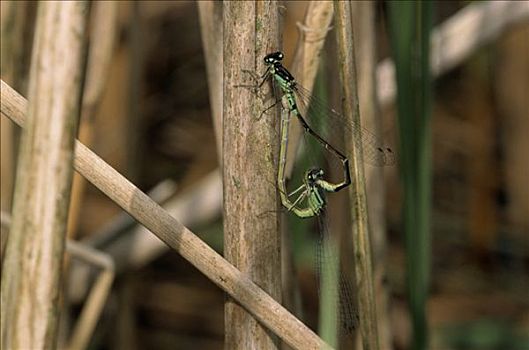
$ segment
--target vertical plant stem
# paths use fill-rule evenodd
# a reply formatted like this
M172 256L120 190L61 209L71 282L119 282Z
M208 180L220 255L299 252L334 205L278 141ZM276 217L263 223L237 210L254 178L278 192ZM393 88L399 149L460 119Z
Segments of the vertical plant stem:
M101 269L87 297L81 313L74 328L68 345L68 349L86 349L88 346L107 300L110 293L115 274L114 263L110 256L104 253L72 240L68 240L66 248L71 255Z
M106 84L114 46L114 40L116 36L117 14L117 2L113 1L93 2L91 14L92 20L90 39L91 37L91 42L89 48L85 84L82 100L81 115L78 134L79 140L89 146L92 144L95 113L101 101ZM86 181L78 174L74 174L68 225L68 237L73 238L77 229L84 189L86 185Z
M389 314L389 293L384 282L386 275L386 260L387 250L385 216L385 193L382 167L371 167L365 168L369 225L372 239L375 293L377 308L377 313L379 344L381 349L389 350L393 348ZM382 128L376 92L376 83L375 76L377 64L376 48L375 3L366 1L351 2L354 34L356 40L355 54L357 63L359 107L363 125L368 130L372 130L379 136Z
M432 2L390 2L390 25L391 41L397 76L397 94L400 136L401 175L404 188L404 227L406 239L406 259L408 296L411 310L413 327L413 349L425 349L428 343L427 324L425 310L429 281L430 259L431 160L431 137L430 116L431 92L429 69L429 57Z
M73 170L73 152L79 108L79 101L82 78L82 61L88 10L87 1L73 2L47 2L39 4L29 87L28 127L22 137L21 153L15 190L12 230L8 241L2 273L1 300L1 346L5 349L55 348L60 310L58 306L62 263L65 244L66 224Z
M223 103L222 99L223 95L223 50L222 13L222 3L215 1L197 1L198 6L202 40L205 59L208 82L209 96L215 134L219 164L222 164L222 119Z
M145 5L138 1L130 2L129 42L128 43L130 52L129 69L129 77L127 103L127 114L128 120L126 140L127 144L126 157L127 162L126 167L129 177L132 181L136 181L139 176L139 164L142 158L141 151L142 150L140 137L139 137L141 125L139 103L141 91L143 55L142 22L141 7Z
M347 152L351 157L352 182L350 189L352 239L354 243L355 275L357 291L357 299L360 321L360 329L364 350L378 349L378 338L376 308L374 293L370 238L368 224L365 182L362 153L361 136L358 130L352 135L346 135L346 142ZM342 108L345 116L351 119L347 122L360 124L360 119L356 72L354 58L354 43L352 30L351 11L350 3L343 1L335 1L335 18L338 52L338 64L340 73L343 99Z
M308 6L306 14L302 25L300 25L300 34L295 53L292 68L292 75L297 78L297 83L304 87L309 91L312 91L320 63L320 55L330 28L333 16L333 7L331 2L327 1L311 1ZM289 139L285 172L287 178L291 177L293 170L300 139L303 132L299 123L290 123Z
M1 4L0 36L0 62L1 74L2 78L17 90L27 94L27 80L29 68L29 59L31 51L31 45L34 26L36 4L25 1L6 1ZM1 161L0 172L0 208L5 211L10 212L12 207L13 186L14 182L19 135L12 122L6 119L0 119L0 157Z
M224 31L224 78L223 159L224 215L224 254L227 259L277 300L281 299L280 243L277 192L274 185L276 176L278 149L277 134L278 118L270 117L257 118L266 107L274 102L269 89L262 89L259 96L251 89L236 87L251 78L243 70L264 71L263 57L269 52L278 48L279 40L279 21L277 1L230 1L224 3L223 13ZM279 345L278 340L232 299L228 299L225 308L226 349L276 349ZM262 94L270 97L265 101L258 97Z

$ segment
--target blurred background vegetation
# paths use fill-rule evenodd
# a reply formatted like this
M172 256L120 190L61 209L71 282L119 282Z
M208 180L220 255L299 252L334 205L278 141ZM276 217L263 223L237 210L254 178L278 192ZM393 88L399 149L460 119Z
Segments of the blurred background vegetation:
M491 40L478 47L470 56L438 77L432 78L431 110L432 182L430 227L431 247L428 251L430 281L427 287L426 315L432 349L529 349L529 130L529 19L508 26ZM184 1L117 3L117 22L114 47L102 98L88 127L83 119L80 128L92 128L88 146L143 190L148 191L169 180L171 185L162 188L160 197L166 202L188 196L218 167L215 139L211 117L197 3ZM128 265L127 261L117 261L119 274L90 346L95 349L117 348L130 349L221 349L223 345L223 293L177 254L159 249L147 259ZM393 346L397 349L409 348L413 338L410 317L407 286L405 236L403 228L403 192L400 179L399 165L385 169L387 232L386 280L390 296L389 318ZM14 6L2 0L2 79L26 96L35 3ZM89 242L95 235L111 232L118 226L124 233L135 229L109 199L88 184L85 191L77 193L71 200L81 208L77 223L71 226L70 237ZM312 229L305 224L298 228L292 243L307 324L317 330L317 290L311 254L314 242L305 231ZM2 212L9 212L18 132L2 117ZM307 2L286 1L282 12L284 19L284 50L288 68L298 37L296 23L303 20ZM387 2L376 1L376 49L379 63L392 55L390 28L398 32L399 26L389 26L389 7ZM192 229L217 250L222 251L222 223L220 201L213 213L191 223ZM399 153L398 140L412 135L398 135L397 109L394 103L382 108L383 134ZM468 1L433 2L432 25L434 29L466 6ZM64 323L75 320L82 298L72 299L70 308L63 318ZM185 213L212 210L200 200ZM484 26L493 25L502 13L491 13ZM203 193L215 200L217 187ZM22 40L8 43L10 34ZM477 38L459 37L461 41L471 41Z

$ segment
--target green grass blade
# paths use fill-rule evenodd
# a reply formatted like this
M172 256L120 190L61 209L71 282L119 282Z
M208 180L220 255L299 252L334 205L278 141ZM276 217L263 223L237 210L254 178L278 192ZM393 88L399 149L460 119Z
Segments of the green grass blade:
M432 22L432 2L409 1L401 2L389 2L391 44L396 68L398 93L397 97L399 121L401 173L404 189L404 207L403 217L407 255L407 286L413 326L413 349L426 349L428 341L428 337L425 306L428 295L430 263L430 222L431 200L431 90L429 71L429 41Z

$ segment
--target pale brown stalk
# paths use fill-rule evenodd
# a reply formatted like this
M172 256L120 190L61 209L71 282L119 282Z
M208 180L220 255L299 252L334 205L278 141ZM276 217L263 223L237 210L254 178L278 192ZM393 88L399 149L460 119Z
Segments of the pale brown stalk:
M219 164L222 164L222 122L223 100L223 39L222 22L222 3L217 1L199 1L197 4L199 12L200 27L205 59L208 82L209 96L216 141Z
M22 137L19 163L15 188L12 229L7 244L2 270L1 303L1 347L7 349L54 348L56 344L59 315L59 299L63 254L65 245L67 217L73 171L73 148L76 135L83 67L83 52L88 9L88 2L47 2L39 4L30 78L27 128ZM6 103L2 97L2 106Z
M377 327L376 305L374 292L371 250L368 221L366 191L364 169L363 165L362 144L354 140L361 140L360 130L356 129L353 135L346 135L347 154L351 156L350 160L352 183L349 187L349 194L351 206L351 217L352 239L354 243L355 275L357 302L359 314L359 326L364 350L374 350L379 349L379 343ZM349 124L360 125L360 114L359 107L357 77L356 73L350 2L336 0L335 5L335 18L338 53L338 65L340 74L342 90L342 109Z
M279 46L279 15L276 1L224 2L223 14L224 54L223 59L224 65L223 156L224 230L224 256L277 300L281 302L280 243L278 210L278 198L275 184L278 154L277 125L275 118L257 118L262 111L273 102L267 84L262 94L270 97L265 101L251 89L238 87L242 83L249 80L245 70L264 71L263 57ZM279 341L232 299L228 299L225 305L225 347L229 349L278 349Z
M113 1L102 1L100 2L93 2L91 13L92 21L91 25L90 42L87 61L85 84L82 100L78 137L80 141L89 146L92 145L95 114L100 104L107 81L114 45L116 35L117 15L117 2ZM68 237L73 238L78 227L80 213L86 181L79 174L75 174L73 179L69 218L68 225Z
M379 344L381 348L389 350L393 349L389 314L389 292L385 283L386 277L386 263L387 249L385 203L385 191L383 173L383 167L378 167L369 166L365 168L369 226L372 238L375 291L376 295ZM364 127L377 135L381 135L382 126L378 103L376 96L376 84L375 75L377 64L376 51L375 4L371 2L351 2L354 35L357 39L355 49L357 68L359 107L362 122Z

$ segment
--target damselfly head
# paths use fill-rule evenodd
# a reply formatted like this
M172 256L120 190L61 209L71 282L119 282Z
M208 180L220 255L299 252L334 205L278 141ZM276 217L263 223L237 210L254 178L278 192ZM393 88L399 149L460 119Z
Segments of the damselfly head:
M284 59L284 55L282 52L278 51L277 52L271 53L265 56L264 60L265 64L270 65L282 61L283 57Z
M313 169L309 169L306 173L306 179L309 183L313 183L318 180L324 177L324 171L320 168L311 168Z

